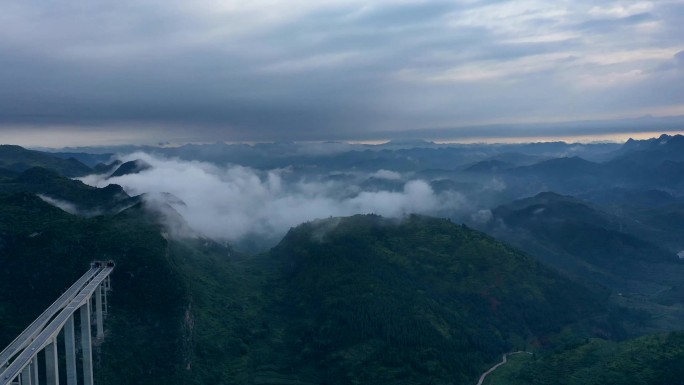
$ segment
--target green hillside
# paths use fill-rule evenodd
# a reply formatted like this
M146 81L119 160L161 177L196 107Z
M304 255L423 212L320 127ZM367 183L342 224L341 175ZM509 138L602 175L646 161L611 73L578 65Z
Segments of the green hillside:
M117 202L116 186L98 190L37 167L0 179L0 339L0 345L7 344L96 259L113 259L116 263L105 342L95 350L96 382L102 384L470 384L505 351L530 348L540 353L576 345L590 336L619 337L624 314L607 305L608 292L586 288L552 271L535 260L478 231L440 219L417 216L395 221L370 214L316 221L293 228L273 251L255 256L240 255L227 246L203 238L168 239L157 215L138 202L120 212L114 211L91 217L71 215L34 194L50 192L77 205L113 207Z
M544 263L586 282L592 282L606 287L613 291L615 300L622 305L643 313L642 322L629 330L632 335L638 335L646 331L659 331L678 330L684 321L684 312L682 308L682 278L684 274L684 261L678 258L675 251L664 248L662 242L652 242L646 237L655 232L676 235L676 221L668 219L668 223L674 223L673 227L656 229L646 220L630 220L607 213L595 206L575 198L551 193L541 193L536 196L516 201L493 210L493 219L484 230L533 255ZM676 210L670 210L668 218L676 217ZM654 209L649 212L656 215L659 211ZM674 206L669 205L664 208L669 210Z
M131 197L118 185L112 184L102 188L97 188L87 185L80 181L66 178L59 175L56 171L40 167L34 167L17 174L9 174L4 180L0 175L0 194L10 194L24 192L39 194L46 199L53 199L69 207L69 211L76 212L88 216L107 213L115 213L138 202L139 198Z
M100 384L177 383L181 372L182 319L187 295L177 271L169 264L166 254L168 243L160 234L159 228L133 216L98 217L86 219L68 214L48 204L32 194L20 193L0 198L0 262L3 267L0 271L0 345L6 345L88 268L90 261L113 259L118 264L112 276L113 292L110 298L111 313L106 322L107 334L106 342L96 352L96 381Z
M85 270L92 259L112 259L116 261L106 340L96 351L96 376L99 384L165 383L169 384L410 383L468 383L502 352L517 346L549 344L568 324L582 325L582 320L600 318L604 302L593 293L547 270L533 260L476 231L441 220L414 216L401 223L372 216L362 216L304 224L293 231L270 253L254 257L238 255L229 248L207 240L168 241L161 234L162 230L138 204L116 215L83 218L65 213L28 192L0 196L0 257L3 267L0 279L0 344L8 343L67 286ZM602 321L591 320L590 324L604 326Z
M497 379L491 382L512 385L620 385L625 384L644 385L681 384L684 378L684 333L673 333L653 335L619 343L598 339L588 340L582 344L568 348L547 356L538 357L533 360L527 360L513 370L502 370Z
M281 277L271 285L276 296L272 308L278 309L284 348L291 361L287 365L298 373L311 373L312 382L336 384L357 383L429 383L468 383L502 352L528 344L539 346L549 342L565 326L601 314L605 303L601 297L545 268L530 258L481 233L445 220L414 216L402 221L390 220L375 216L355 216L348 218L311 222L293 229L271 253L274 263L281 264Z
M561 253L571 255L580 262L591 264L607 271L625 276L642 275L640 269L637 265L641 263L662 263L675 262L674 254L654 244L622 231L623 225L620 219L598 210L575 198L551 193L541 193L534 197L524 199L496 208L493 212L495 218L501 221L508 231L518 231L526 233L540 243Z
M6 145L0 144L0 168L20 172L33 167L40 167L52 169L64 176L73 177L81 176L89 174L91 170L88 166L73 158L63 159L48 153L25 149L22 147L14 145Z

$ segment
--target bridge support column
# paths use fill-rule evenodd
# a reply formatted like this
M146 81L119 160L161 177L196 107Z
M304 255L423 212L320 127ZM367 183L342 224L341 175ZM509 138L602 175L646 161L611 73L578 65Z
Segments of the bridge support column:
M96 337L99 340L103 339L104 335L103 328L103 318L102 307L103 303L102 298L102 285L99 285L95 293L96 320L96 328L97 332Z
M74 316L72 313L64 325L64 335L66 366L67 385L77 385L77 373L76 360L75 341L74 320Z
M32 385L39 385L38 366L38 358L37 354L35 355L33 359L31 364L32 370Z
M46 346L45 350L46 366L46 381L47 385L59 385L58 355L57 352L57 341L54 337L50 344Z
M107 294L110 289L109 286L108 279L109 281L109 275L102 286L104 299L103 297L103 312L104 316L107 316L108 312L108 298Z
M31 376L31 369L30 365L28 365L22 370L21 377L21 384L24 385L32 385Z
M90 302L89 300L80 308L81 328L82 360L83 368L84 385L93 385L92 349L91 343Z

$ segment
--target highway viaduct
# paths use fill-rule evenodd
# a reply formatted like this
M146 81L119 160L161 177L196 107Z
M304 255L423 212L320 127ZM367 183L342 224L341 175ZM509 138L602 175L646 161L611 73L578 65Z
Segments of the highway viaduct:
M103 318L107 308L107 292L111 290L110 275L114 268L114 263L96 261L91 264L91 268L70 287L37 318L8 346L0 354L0 385L60 385L57 335L63 334L66 378L66 385L93 385L92 336L92 317L95 323L95 338L99 340L104 338ZM78 360L76 347L77 335L75 331L75 316L78 317L80 333L80 361ZM44 359L44 365L39 364L39 353ZM77 371L78 362L82 370L80 377Z

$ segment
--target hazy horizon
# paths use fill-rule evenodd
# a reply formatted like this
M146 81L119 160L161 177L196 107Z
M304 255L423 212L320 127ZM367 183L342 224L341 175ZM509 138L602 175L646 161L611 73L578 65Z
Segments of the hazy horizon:
M132 146L181 146L189 144L212 144L216 143L235 144L249 144L287 142L304 143L341 143L365 145L381 145L396 141L425 141L437 144L512 144L561 141L568 143L623 143L630 139L638 140L656 138L663 134L668 135L684 134L684 129L644 130L629 130L610 132L599 130L594 134L585 129L575 134L566 130L560 133L554 133L531 135L521 132L513 132L508 135L504 132L479 135L459 135L457 130L453 136L419 136L420 130L414 130L411 135L381 137L377 139L341 139L295 140L270 139L258 140L204 140L176 139L165 136L143 140L129 136L108 135L99 131L90 132L56 131L46 132L42 130L34 131L19 130L2 132L0 139L0 144L11 144L31 148L49 150L56 150L68 148Z

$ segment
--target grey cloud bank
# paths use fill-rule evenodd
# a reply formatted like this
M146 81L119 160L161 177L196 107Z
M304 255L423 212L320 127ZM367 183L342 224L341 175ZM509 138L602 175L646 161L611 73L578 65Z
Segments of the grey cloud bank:
M46 134L58 129L74 132L119 133L120 138L198 140L313 140L366 138L398 131L456 127L471 124L624 117L650 113L655 115L684 114L684 71L682 66L684 6L681 1L476 1L251 1L121 1L52 3L10 0L0 3L0 47L3 70L0 74L0 133L10 130Z

